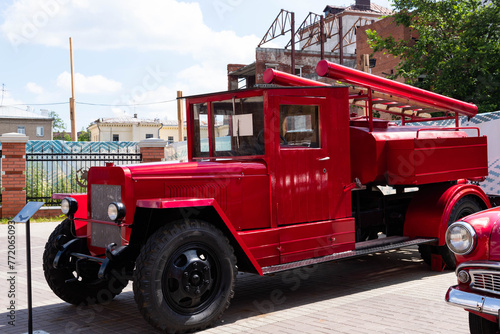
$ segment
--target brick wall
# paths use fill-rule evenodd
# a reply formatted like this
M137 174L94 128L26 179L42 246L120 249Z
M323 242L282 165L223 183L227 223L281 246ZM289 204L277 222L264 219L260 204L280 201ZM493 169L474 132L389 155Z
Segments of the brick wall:
M52 119L48 118L46 119L42 118L38 119L20 118L7 118L5 117L0 119L0 134L9 133L14 133L18 131L18 126L24 126L25 131L25 135L34 140L52 140ZM37 136L37 127L42 125L44 134L43 136Z
M277 65L277 70L289 73L291 72L291 50L282 49L257 48L256 53L256 84L264 84L263 75L268 66ZM325 81L325 78L319 78L316 73L316 65L321 59L321 53L316 51L295 51L295 64L296 68L300 67L302 72L302 77L320 81ZM339 63L339 55L327 52L325 55L325 59L332 62ZM354 67L356 59L355 57L348 56L344 57L344 66Z
M373 51L368 44L366 30L370 29L376 31L380 36L384 37L393 36L396 41L401 40L410 40L414 37L409 29L395 23L392 17L386 18L371 24L357 28L356 33L357 56L356 63L356 68L359 70L363 70L363 62L362 58L364 54L372 54ZM369 58L376 59L376 66L370 70L372 74L385 77L395 73L396 68L400 61L400 58L389 54L383 54L383 52L377 52ZM399 77L397 81L403 82L403 80Z
M16 133L9 133L1 136L0 141L2 145L2 211L1 213L3 218L12 218L23 208L26 203L26 190L25 192L26 182L25 174L26 166L26 144L28 137L24 135Z
M165 149L167 142L161 139L152 138L148 139L139 142L139 146L142 156L142 163L165 161Z

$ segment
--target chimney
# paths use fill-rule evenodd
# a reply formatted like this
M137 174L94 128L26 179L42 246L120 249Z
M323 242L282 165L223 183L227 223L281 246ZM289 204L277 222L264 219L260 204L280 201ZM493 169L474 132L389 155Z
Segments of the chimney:
M371 5L370 0L356 0L356 4L355 5L357 9L362 10L369 10L371 9Z

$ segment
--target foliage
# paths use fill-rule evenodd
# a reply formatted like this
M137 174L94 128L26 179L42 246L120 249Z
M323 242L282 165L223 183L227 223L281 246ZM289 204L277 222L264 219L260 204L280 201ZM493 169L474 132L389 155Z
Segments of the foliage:
M71 141L71 139L70 135L63 131L64 132L54 132L53 135L53 140L60 140L67 141Z
M397 13L393 16L396 23L408 28L415 39L405 40L395 40L392 36L382 37L375 31L368 31L368 41L374 52L380 51L401 57L394 77L401 77L411 84L452 97L477 104L481 113L500 110L500 38L500 0L493 0L487 5L483 5L481 0L394 0L393 7Z
M59 222L63 221L66 217L65 215L61 214L61 215L50 217L44 217L32 218L30 219L30 223L34 223L51 222ZM6 218L1 218L0 220L0 224L6 224L8 223L10 219Z
M31 162L26 171L26 195L30 198L50 199L53 193L63 193L86 192L86 188L78 185L75 181L77 179L75 169L64 161L60 161L55 165L45 165L41 162Z
M84 128L83 127L78 136L78 141L90 141L90 131L87 130L86 132Z
M55 111L50 111L48 115L49 115L49 117L53 119L53 125L52 123L53 130L54 132L59 131L64 131L66 127L65 123Z

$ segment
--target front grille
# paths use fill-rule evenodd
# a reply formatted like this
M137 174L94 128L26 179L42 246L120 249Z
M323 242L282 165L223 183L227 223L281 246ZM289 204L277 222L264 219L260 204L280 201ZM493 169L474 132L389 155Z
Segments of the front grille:
M495 271L477 270L470 270L469 273L471 277L471 283L470 287L473 289L479 290L495 294L500 294L500 272Z
M121 229L118 225L114 225L99 223L91 223L91 246L106 248L110 243L114 243L119 246L121 245Z
M109 204L113 202L121 202L121 185L111 185L91 184L91 218L97 220L108 221L112 221L108 218L107 209Z

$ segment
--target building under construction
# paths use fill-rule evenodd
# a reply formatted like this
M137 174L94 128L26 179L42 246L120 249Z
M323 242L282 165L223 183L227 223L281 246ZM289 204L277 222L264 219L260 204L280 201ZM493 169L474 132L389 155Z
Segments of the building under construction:
M268 67L312 79L318 79L315 72L315 67L319 60L324 59L350 67L368 71L368 68L376 66L376 57L370 61L368 55L372 52L366 43L366 28L373 27L393 33L396 27L391 18L384 19L383 22L378 22L385 16L393 14L391 10L373 3L369 0L356 0L354 4L348 7L326 6L323 15L316 14L311 12L300 25L296 26L294 13L284 10L280 12L257 47L255 62L249 65L228 64L228 90L246 87L260 86L264 85L263 74ZM379 65L375 74L388 76L399 60L386 56ZM288 43L282 49L270 48L264 48L265 44L285 35ZM404 35L402 27L397 29ZM359 45L360 36L363 46ZM361 34L356 33L360 30Z

